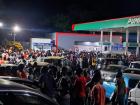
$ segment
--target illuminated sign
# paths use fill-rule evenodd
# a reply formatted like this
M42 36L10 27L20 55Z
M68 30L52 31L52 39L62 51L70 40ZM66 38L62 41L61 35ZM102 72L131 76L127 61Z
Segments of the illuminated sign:
M38 50L43 50L41 51L45 50L43 51L51 50L52 45L51 40L52 39L42 38L31 38L31 49Z
M138 47L140 45L137 43L131 42L127 44L126 42L123 42L123 47L129 46L130 47Z
M128 20L128 24L140 24L140 17L136 17L132 18L129 18Z

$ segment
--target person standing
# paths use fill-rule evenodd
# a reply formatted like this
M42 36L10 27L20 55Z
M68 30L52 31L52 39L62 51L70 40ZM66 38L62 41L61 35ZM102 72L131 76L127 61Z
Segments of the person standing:
M75 99L75 105L85 105L86 90L86 79L82 74L83 70L80 68L79 67L76 71L76 74L74 86L74 92L75 96L74 94L75 98L74 101Z
M48 67L43 67L42 70L42 75L40 77L39 82L41 87L41 91L48 96L55 100L55 96L56 84L52 74L52 70Z
M126 85L124 79L122 75L122 72L120 71L119 70L116 76L116 89L115 93L116 93L115 103L117 103L119 105L125 105L125 99L126 89Z
M60 105L70 105L70 88L71 82L70 81L70 77L68 77L67 73L68 75L68 69L65 67L63 67L62 70L62 76L59 81L59 87L61 100Z
M19 64L17 72L17 76L23 79L28 79L28 74L26 70L25 71L25 67L24 64Z
M105 90L102 85L101 74L99 70L96 70L94 73L93 80L95 85L92 87L91 92L91 96L90 94L91 98L91 105L105 105Z

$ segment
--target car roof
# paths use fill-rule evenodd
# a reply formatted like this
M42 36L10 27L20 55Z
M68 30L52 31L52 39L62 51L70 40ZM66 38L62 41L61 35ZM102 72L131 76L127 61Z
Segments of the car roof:
M0 79L13 80L17 80L21 81L32 82L31 80L19 78L19 77L6 76L0 76Z
M121 65L114 64L110 64L107 66L111 66L120 67L125 67L127 66Z
M124 70L129 70L140 71L140 69L138 68L127 68Z
M37 92L35 91L38 91L27 86L13 82L9 81L10 80L0 79L0 90L25 90Z
M0 76L0 79L22 79L18 77L6 76Z
M128 68L123 71L125 73L138 74L140 75L140 69L134 68Z
M38 66L46 66L50 64L46 62L36 62ZM35 62L31 62L32 66Z
M64 57L62 56L47 56L49 57L44 57L44 59L64 59Z
M12 66L16 66L18 65L12 64L1 64L0 67Z
M134 61L132 62L130 63L139 63L140 65L140 61Z
M37 90L24 85L20 84L10 81L2 79L0 79L0 91L4 91L2 92L7 91L5 92L9 91L10 93L10 91L17 92L28 92L32 93L37 94L51 101L51 102L56 104L57 105L57 103L52 100L52 99L47 96L43 94Z
M110 60L120 60L117 58L110 58L104 57L100 57L97 59L101 59Z
M116 67L120 66L119 67L124 65L111 64L107 65L110 66L118 66Z

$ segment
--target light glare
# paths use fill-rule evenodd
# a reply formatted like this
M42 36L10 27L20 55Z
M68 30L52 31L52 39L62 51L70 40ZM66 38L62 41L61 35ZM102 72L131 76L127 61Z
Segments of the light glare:
M20 32L21 30L21 28L20 27L16 25L16 26L13 27L13 31L16 32Z
M1 21L0 23L0 27L3 27L3 23Z

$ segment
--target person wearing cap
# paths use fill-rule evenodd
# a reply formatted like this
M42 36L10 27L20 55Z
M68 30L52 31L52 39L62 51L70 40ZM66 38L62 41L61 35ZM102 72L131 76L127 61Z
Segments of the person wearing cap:
M91 104L94 105L105 105L105 90L103 86L102 87L102 83L101 74L99 70L95 70L93 78L94 84L93 88L92 86L90 97L91 95Z
M116 75L116 84L115 95L116 93L115 103L119 105L125 105L125 101L126 87L125 82L123 77L123 73L119 70L117 74Z

